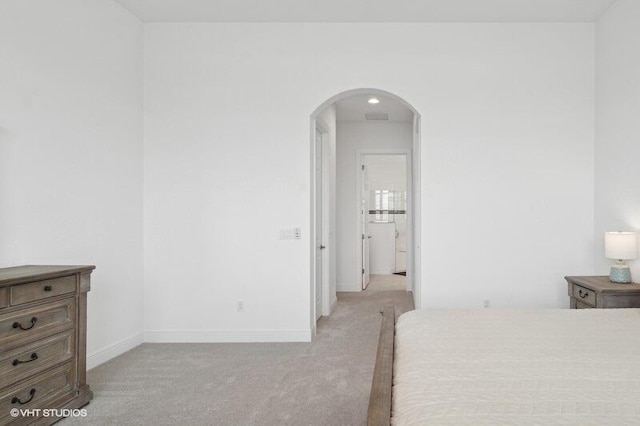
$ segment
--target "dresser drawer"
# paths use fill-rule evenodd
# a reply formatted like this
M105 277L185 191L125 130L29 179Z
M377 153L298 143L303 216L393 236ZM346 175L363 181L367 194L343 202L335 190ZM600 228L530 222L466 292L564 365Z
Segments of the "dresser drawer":
M25 378L38 373L72 358L75 351L74 339L75 334L73 329L35 342L6 353L0 356L0 376L5 382L15 383Z
M593 309L594 307L580 302L576 301L576 309Z
M54 279L34 282L32 283L17 285L10 287L10 302L11 306L22 304L60 295L75 292L77 279L75 275Z
M578 302L595 307L596 305L596 296L595 292L589 289L582 287L578 285L573 285L573 297L575 297Z
M17 346L27 343L36 339L43 338L73 327L76 321L76 303L74 297L69 298L45 304L31 308L0 315L0 353L4 353L5 351Z
M8 298L7 294L8 294L7 288L0 288L0 308L4 308L4 307L8 306Z
M73 363L69 362L61 366L43 373L21 382L15 385L0 391L0 424L4 424L12 419L9 415L11 409L34 409L53 408L47 406L47 403L57 397L74 390L75 376Z

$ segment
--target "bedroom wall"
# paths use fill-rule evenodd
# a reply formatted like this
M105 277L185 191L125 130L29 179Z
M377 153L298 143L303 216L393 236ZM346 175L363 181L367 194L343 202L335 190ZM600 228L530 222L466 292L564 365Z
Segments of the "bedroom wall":
M338 285L338 291L362 291L361 276L358 272L361 262L359 255L359 243L356 237L359 218L356 208L357 190L357 169L359 160L357 154L358 150L367 149L412 149L413 141L413 124L398 122L339 122L337 128L337 147L338 151L337 162L337 211L338 223L337 227Z
M596 27L596 41L597 109L595 163L595 237L596 241L595 258L597 273L607 275L612 261L604 258L603 234L607 231L624 230L640 231L640 168L638 164L640 151L640 77L640 2L629 0L617 0L598 21ZM630 262L633 282L640 282L640 260Z
M88 365L92 367L140 343L143 317L142 216L142 25L136 18L110 0L3 0L0 4L0 155L0 267L27 264L96 264L88 297Z
M594 24L228 24L145 24L144 134L145 139L145 337L152 341L221 340L307 340L310 328L310 228L309 115L328 98L349 89L368 87L390 91L412 104L422 114L422 307L481 307L486 298L496 307L517 306L559 307L568 305L563 275L593 273L594 73ZM282 226L301 226L302 240L278 240ZM237 312L237 301L244 301L244 311Z

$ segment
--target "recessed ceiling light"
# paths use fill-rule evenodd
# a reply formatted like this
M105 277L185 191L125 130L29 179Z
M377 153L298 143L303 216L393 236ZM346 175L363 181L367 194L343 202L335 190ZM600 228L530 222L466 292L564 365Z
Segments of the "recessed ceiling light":
M369 104L376 104L380 103L380 100L379 99L375 97L371 97L368 101Z

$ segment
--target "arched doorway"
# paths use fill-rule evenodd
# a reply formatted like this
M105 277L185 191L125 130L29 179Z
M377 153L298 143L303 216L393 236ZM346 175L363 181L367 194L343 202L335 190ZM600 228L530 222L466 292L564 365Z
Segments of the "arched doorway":
M311 199L310 219L311 239L310 297L311 327L315 334L317 318L330 314L336 302L336 249L335 226L335 195L330 192L335 190L335 167L332 172L331 154L335 162L335 110L334 105L349 98L360 96L381 97L392 99L412 112L412 139L407 158L410 158L410 169L407 211L407 256L406 263L407 289L413 292L413 297L416 307L421 306L420 297L420 180L421 172L420 149L420 115L412 105L398 95L379 89L361 88L342 92L329 98L313 111L310 118L310 151ZM354 269L364 268L362 263L353 265ZM331 109L333 108L333 124Z

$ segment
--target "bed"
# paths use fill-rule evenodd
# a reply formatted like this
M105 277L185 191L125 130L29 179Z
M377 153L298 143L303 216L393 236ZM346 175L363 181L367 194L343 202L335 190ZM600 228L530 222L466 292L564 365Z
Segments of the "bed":
M640 309L457 310L418 310L403 314L396 323L393 307L385 307L382 312L382 324L368 414L368 425L640 425Z

